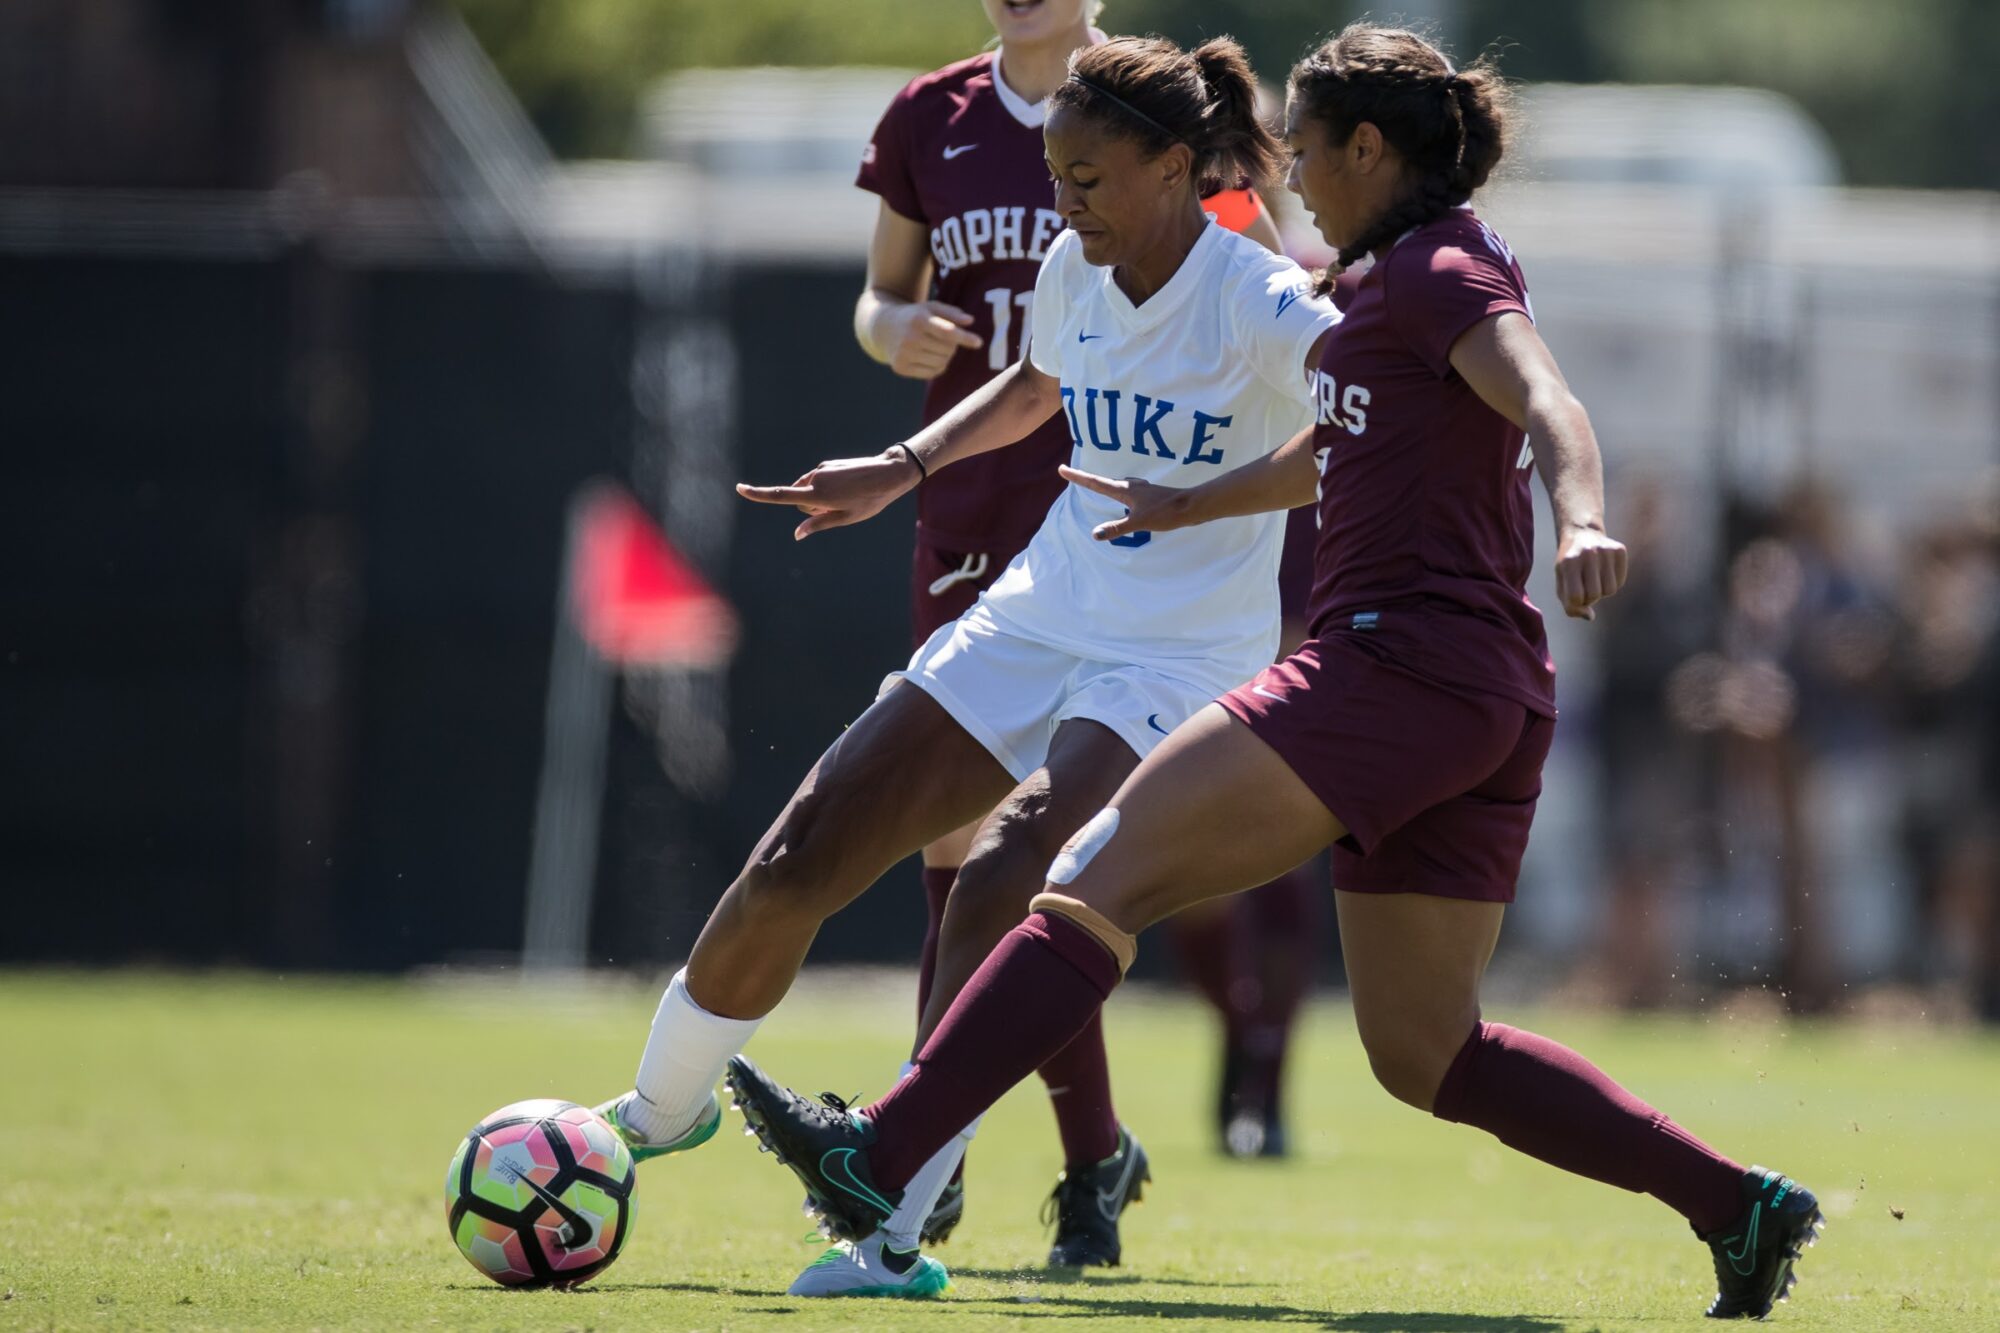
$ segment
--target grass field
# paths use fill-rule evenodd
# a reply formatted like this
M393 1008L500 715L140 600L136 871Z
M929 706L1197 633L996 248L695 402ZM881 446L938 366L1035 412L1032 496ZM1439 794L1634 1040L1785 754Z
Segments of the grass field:
M969 1220L941 1257L955 1269L957 1296L944 1306L792 1302L781 1293L812 1255L792 1178L731 1132L698 1153L642 1169L636 1230L617 1267L578 1294L507 1292L487 1284L452 1250L441 1219L441 1174L460 1134L493 1106L533 1095L592 1101L628 1084L655 992L625 984L545 995L511 984L341 983L83 974L0 974L0 1294L0 1328L273 1326L694 1329L931 1327L1057 1329L1086 1316L1095 1328L1220 1328L1240 1321L1433 1333L1693 1327L1710 1289L1706 1252L1662 1206L1513 1157L1485 1135L1403 1110L1372 1085L1341 1007L1317 1007L1306 1022L1294 1095L1295 1160L1242 1166L1213 1156L1204 1117L1213 1057L1209 1018L1190 1001L1121 994L1109 1018L1122 1109L1153 1155L1156 1189L1126 1225L1126 1269L1070 1282L1044 1275L1038 1209L1058 1163L1039 1085L1019 1089L990 1116L971 1156ZM1821 1193L1832 1223L1778 1321L1791 1328L2000 1328L2000 1040L1913 1028L1798 1027L1768 1012L1723 1009L1704 1019L1623 1020L1565 1013L1499 1014L1570 1041L1727 1150L1794 1172ZM900 1058L909 982L811 977L752 1047L772 1070L808 1088L875 1093Z

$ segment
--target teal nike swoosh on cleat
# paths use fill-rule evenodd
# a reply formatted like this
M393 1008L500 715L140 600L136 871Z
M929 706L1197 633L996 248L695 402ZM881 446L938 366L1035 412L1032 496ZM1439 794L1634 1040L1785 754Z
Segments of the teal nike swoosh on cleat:
M879 1208L886 1214L893 1214L896 1206L856 1177L851 1166L851 1160L857 1149L844 1147L830 1150L822 1156L820 1166L822 1175L832 1184L846 1191L866 1203Z
M606 1120L626 1144L636 1162L643 1161L689 1151L704 1144L716 1134L721 1123L722 1111L719 1099L711 1093L704 1113L689 1130L672 1140L660 1143L647 1140L626 1123L621 1114L621 1108L627 1097L638 1095L630 1093L607 1102L595 1108L596 1113Z
M1711 1250L1716 1279L1716 1294L1704 1314L1713 1319L1762 1319L1789 1297L1799 1278L1796 1270L1805 1249L1815 1242L1825 1219L1813 1194L1783 1174L1754 1166L1744 1173L1740 1186L1745 1213L1725 1231L1704 1238Z
M1734 1269L1740 1274L1747 1276L1754 1272L1756 1265L1756 1244L1763 1207L1761 1203L1752 1207L1749 1225L1744 1235L1741 1250L1726 1250L1726 1256Z
M806 1186L809 1212L819 1217L823 1231L835 1239L860 1243L875 1235L894 1212L903 1191L884 1189L874 1182L865 1150L874 1141L874 1129L839 1096L827 1092L811 1100L775 1082L751 1061L740 1055L730 1059L724 1080L752 1135Z

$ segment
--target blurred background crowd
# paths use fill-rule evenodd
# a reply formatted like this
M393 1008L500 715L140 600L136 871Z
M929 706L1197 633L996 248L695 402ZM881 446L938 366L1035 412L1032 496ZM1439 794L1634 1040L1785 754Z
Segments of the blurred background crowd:
M486 959L647 966L676 958L789 787L904 653L909 514L795 548L783 517L741 512L727 485L889 442L916 421L918 389L865 359L848 327L874 204L851 179L873 121L908 76L977 50L991 34L973 0L15 0L0 9L0 706L6 710L0 960L394 969ZM1544 331L1597 424L1634 580L1591 626L1553 625L1565 720L1501 972L1605 1003L1694 1004L1715 987L1765 987L1807 1012L1882 1004L2000 1021L2000 135L2000 9L1985 1L1429 0L1397 8L1465 55L1492 48L1524 92L1526 135L1482 209L1520 254ZM1110 0L1108 30L1239 36L1272 89L1311 40L1361 12L1340 0ZM922 934L914 876L900 874L823 933L827 960L905 962ZM701 634L631 632L633 619L684 616L697 577ZM1271 200L1291 249L1324 258L1284 199Z

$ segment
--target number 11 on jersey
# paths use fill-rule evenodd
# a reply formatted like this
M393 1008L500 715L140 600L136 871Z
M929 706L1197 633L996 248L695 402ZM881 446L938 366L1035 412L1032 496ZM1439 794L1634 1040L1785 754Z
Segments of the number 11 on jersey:
M1015 293L1004 287L986 290L985 298L993 313L993 334L988 343L989 367L996 371L1005 369L1014 361L1025 357L1030 339L1031 317L1034 295L1032 290ZM1009 333L1014 321L1014 308L1019 307L1021 313L1018 345L1010 356L1009 349Z

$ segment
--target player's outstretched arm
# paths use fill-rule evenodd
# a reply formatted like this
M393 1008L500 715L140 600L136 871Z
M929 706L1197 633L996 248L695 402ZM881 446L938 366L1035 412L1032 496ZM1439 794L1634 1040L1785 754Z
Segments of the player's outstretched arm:
M1058 471L1067 481L1126 505L1126 516L1097 526L1091 535L1101 542L1143 531L1163 532L1221 519L1294 508L1316 500L1318 469L1312 446L1312 430L1301 431L1270 455L1189 489L1170 487L1135 478L1110 478L1062 465Z
M1587 413L1570 389L1530 319L1511 310L1482 320L1458 339L1450 353L1451 364L1487 405L1527 432L1556 523L1557 551L1556 576L1558 596L1568 616L1593 620L1595 603L1616 593L1627 577L1627 548L1606 534L1602 460Z
M1058 410L1061 401L1056 381L1023 360L1003 371L917 435L873 456L825 461L788 486L736 485L738 494L754 502L794 506L808 516L795 530L795 539L869 519L938 470L959 459L1008 445L1028 435Z

